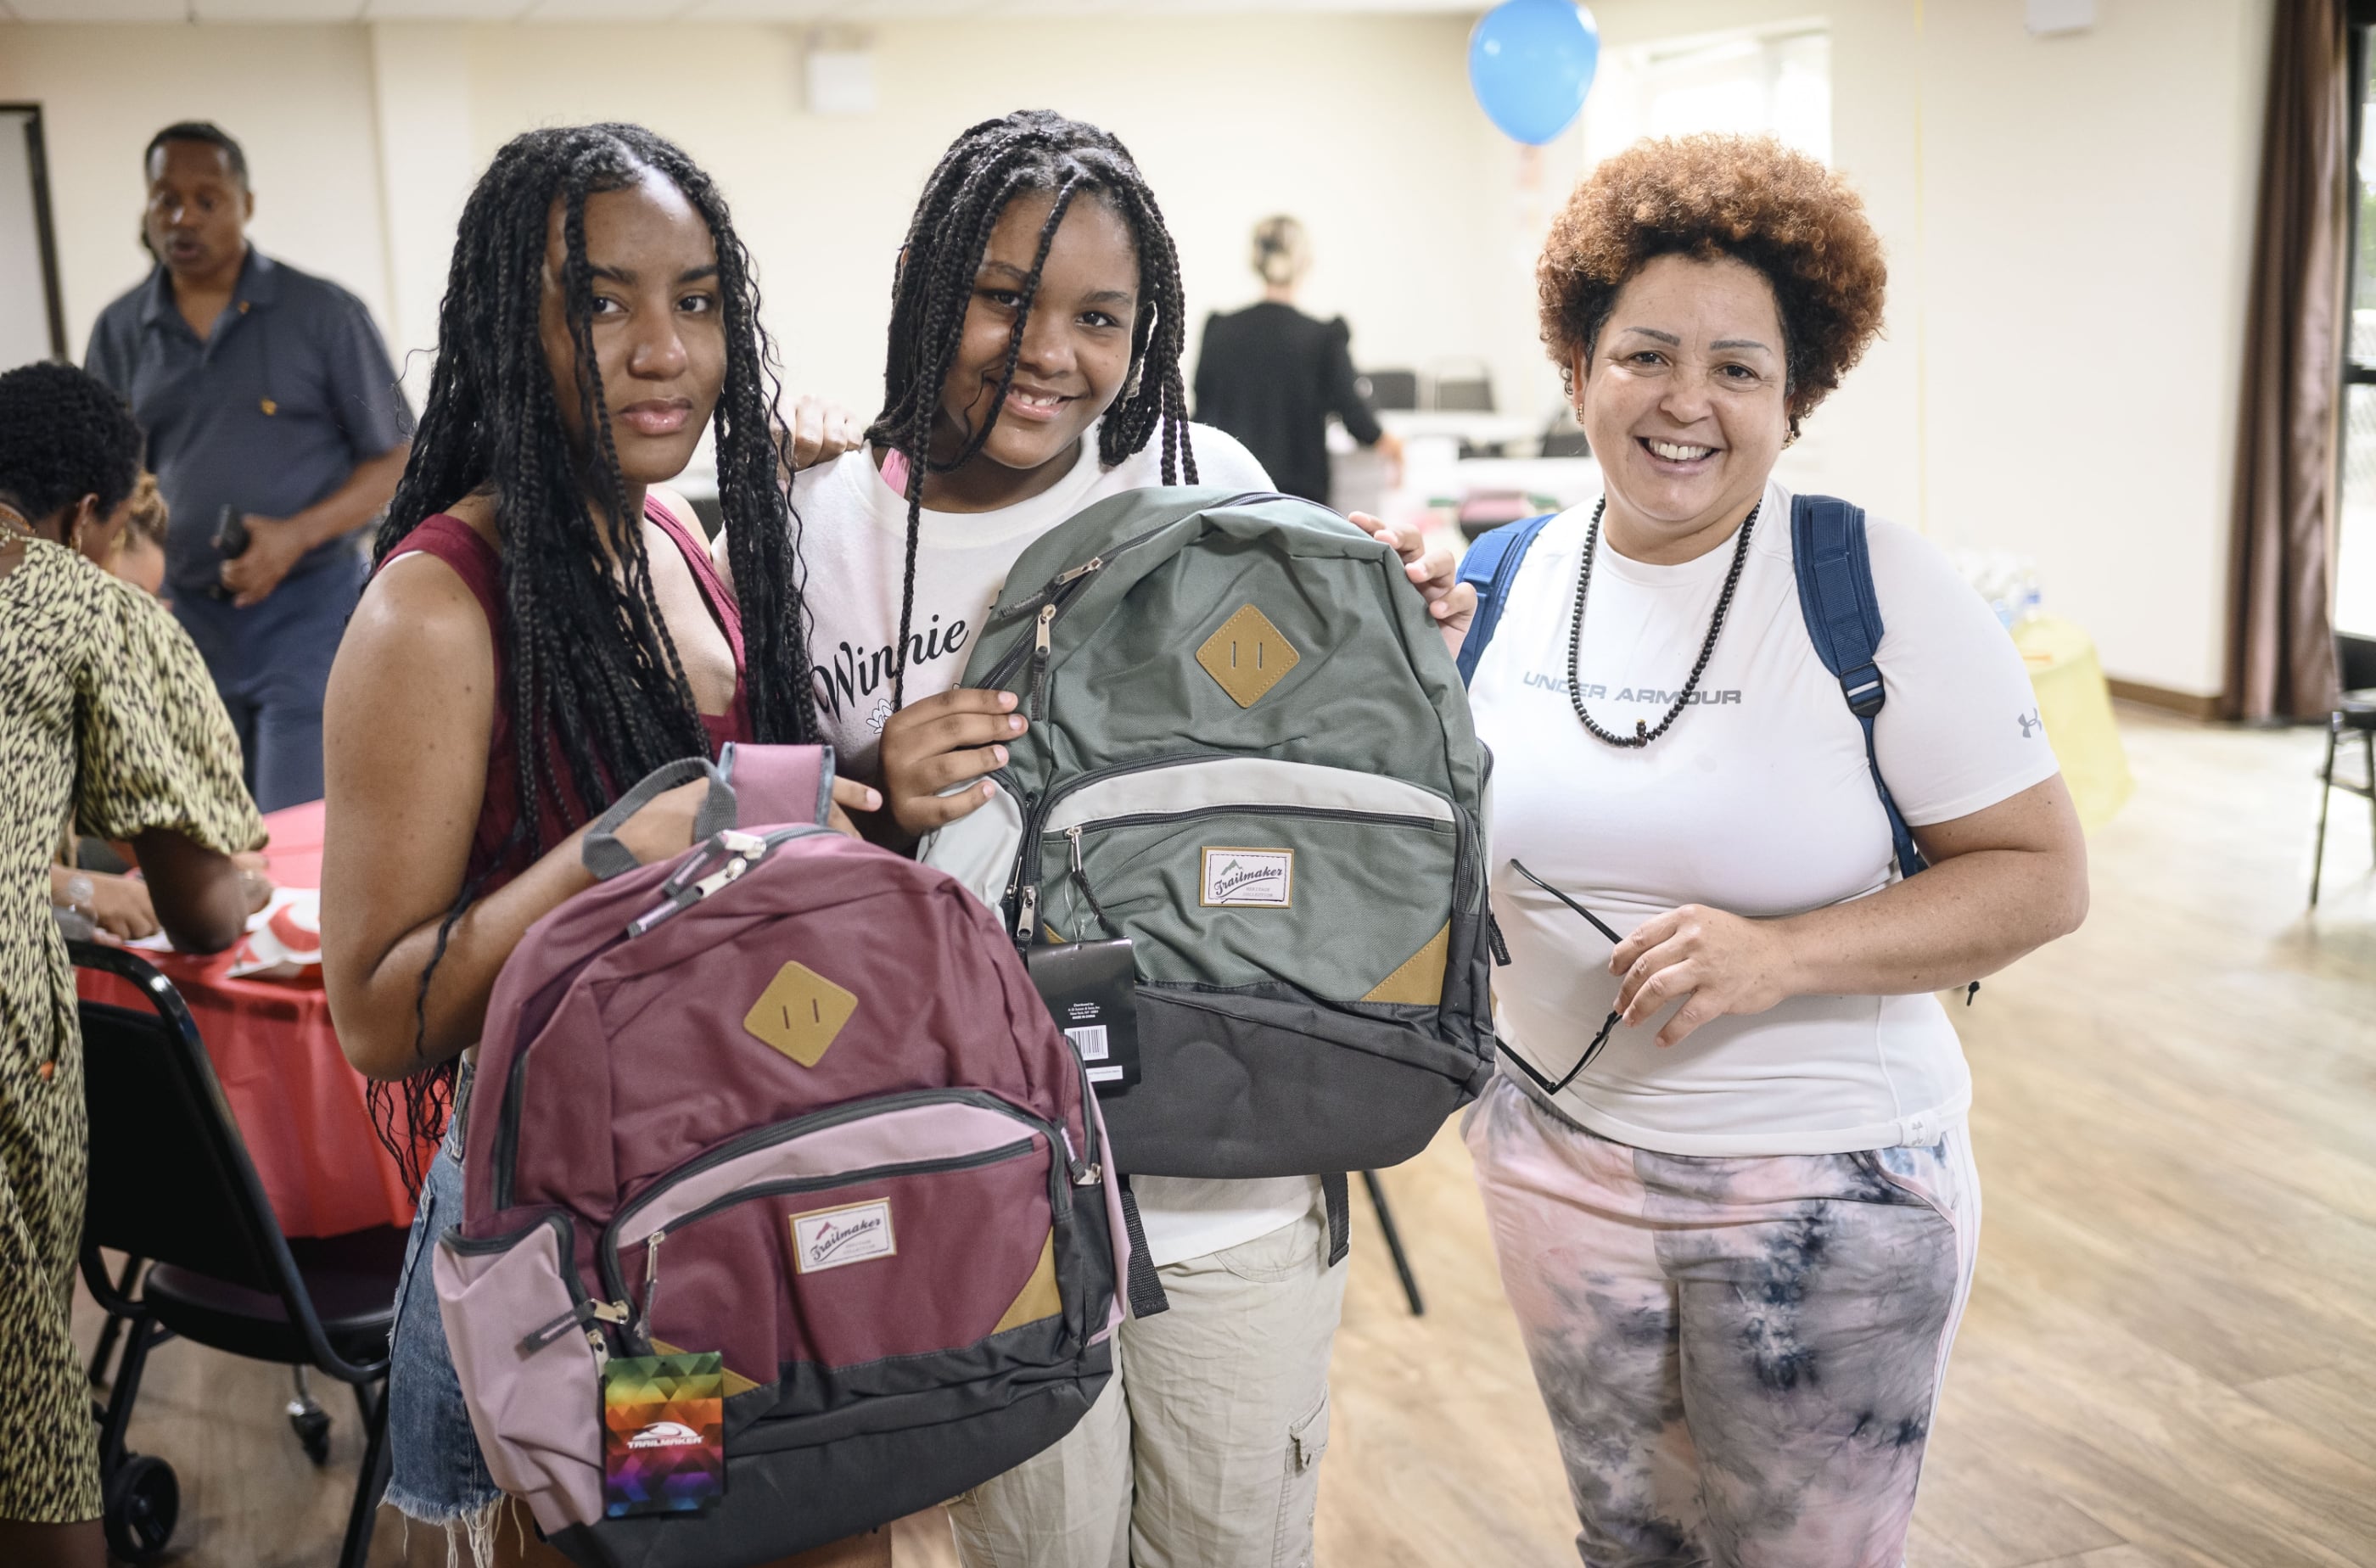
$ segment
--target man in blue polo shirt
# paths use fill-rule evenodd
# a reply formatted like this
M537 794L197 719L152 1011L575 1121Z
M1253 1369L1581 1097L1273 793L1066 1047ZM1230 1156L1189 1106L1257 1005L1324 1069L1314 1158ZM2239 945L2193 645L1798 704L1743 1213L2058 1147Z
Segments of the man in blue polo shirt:
M410 417L385 346L364 306L343 288L268 258L247 244L244 231L255 207L243 149L214 125L190 122L160 130L147 149L146 242L159 262L148 279L110 304L94 326L85 368L126 398L148 436L148 459L170 508L165 592L207 661L242 739L249 787L265 811L319 798L323 792L321 702L333 655L367 568L360 530L387 504L410 453ZM244 522L245 548L217 543L227 512Z

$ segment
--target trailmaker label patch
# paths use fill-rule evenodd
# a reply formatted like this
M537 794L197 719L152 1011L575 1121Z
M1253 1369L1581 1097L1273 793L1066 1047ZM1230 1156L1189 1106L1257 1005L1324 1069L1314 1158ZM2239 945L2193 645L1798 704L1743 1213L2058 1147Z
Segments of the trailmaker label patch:
M1288 908L1291 906L1294 851L1290 849L1202 848L1201 904L1206 907Z
M790 1216L796 1270L803 1275L894 1254L897 1250L887 1198Z

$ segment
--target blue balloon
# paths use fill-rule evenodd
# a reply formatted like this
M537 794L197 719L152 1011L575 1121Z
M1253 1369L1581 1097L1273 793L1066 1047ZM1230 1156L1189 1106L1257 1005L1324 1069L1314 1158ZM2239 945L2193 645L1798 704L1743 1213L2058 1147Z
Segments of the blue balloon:
M1580 113L1596 72L1599 44L1597 28L1588 11L1569 0L1506 0L1478 20L1469 42L1468 70L1475 97L1497 127L1515 140L1535 146L1549 143L1570 126Z

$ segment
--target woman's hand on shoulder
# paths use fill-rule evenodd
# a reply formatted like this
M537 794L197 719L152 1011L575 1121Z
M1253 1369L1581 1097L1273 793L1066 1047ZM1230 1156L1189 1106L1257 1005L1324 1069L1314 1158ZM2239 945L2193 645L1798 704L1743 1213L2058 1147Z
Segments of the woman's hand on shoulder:
M1789 932L1778 922L1752 920L1695 903L1669 909L1641 923L1613 952L1608 968L1622 980L1615 1005L1627 1028L1639 1027L1681 997L1683 1004L1660 1030L1655 1042L1662 1048L1678 1044L1705 1024L1720 1016L1761 1014L1800 990L1794 978L1797 962Z
M851 410L835 401L804 393L796 398L778 434L787 471L798 471L831 460L859 446L863 441L864 422Z
M1457 582L1458 558L1448 549L1429 550L1417 528L1387 523L1371 515L1356 512L1348 519L1378 540L1392 547L1405 564L1406 576L1426 602L1429 613L1443 634L1448 651L1457 657L1477 607L1475 588Z

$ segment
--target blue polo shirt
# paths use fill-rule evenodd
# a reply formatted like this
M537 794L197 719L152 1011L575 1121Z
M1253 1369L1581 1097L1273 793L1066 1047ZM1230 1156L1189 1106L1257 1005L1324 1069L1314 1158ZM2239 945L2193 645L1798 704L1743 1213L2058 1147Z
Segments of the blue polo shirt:
M233 298L204 341L183 320L164 267L107 307L93 327L85 368L126 398L148 438L147 459L170 509L166 590L179 603L202 595L218 583L220 559L210 545L223 505L272 518L292 516L334 493L361 462L387 452L410 435L412 422L384 342L361 301L337 284L269 259L250 244ZM337 561L353 564L358 546L351 537L321 544L293 569L274 596L306 593L299 580Z

